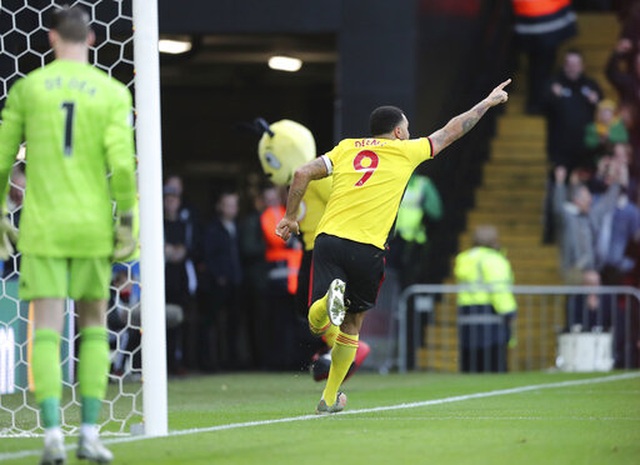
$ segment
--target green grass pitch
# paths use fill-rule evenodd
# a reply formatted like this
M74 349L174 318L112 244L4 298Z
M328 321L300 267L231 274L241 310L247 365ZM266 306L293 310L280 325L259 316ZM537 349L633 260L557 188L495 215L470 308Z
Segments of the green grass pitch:
M169 437L148 439L140 437L105 437L105 441L115 454L115 464L253 464L304 465L340 463L359 464L516 465L640 465L640 372L605 374L519 373L500 375L456 375L421 373L382 375L360 372L343 386L350 399L344 413L326 417L311 415L323 389L306 374L241 374L198 377L171 381L169 385ZM38 464L41 438L0 438L0 464ZM74 438L67 438L69 463L79 463L74 456Z

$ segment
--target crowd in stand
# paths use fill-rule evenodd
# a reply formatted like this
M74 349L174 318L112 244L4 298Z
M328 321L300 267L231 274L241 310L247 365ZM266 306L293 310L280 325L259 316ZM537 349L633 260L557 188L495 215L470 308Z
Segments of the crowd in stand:
M640 39L637 28L625 26L622 36L611 52L606 69L606 76L617 92L617 101L604 98L599 83L585 74L583 58L578 50L570 50L565 54L561 72L551 79L544 101L544 109L548 124L547 154L549 163L553 168L549 184L547 210L543 240L547 242L559 241L562 253L562 268L568 283L582 283L582 274L594 271L599 272L603 284L640 284L638 249L640 241L640 193L638 189L640 173ZM635 14L630 15L628 21L638 21L640 8L638 3Z
M173 316L168 326L168 365L170 373L181 374L191 370L211 372L236 369L293 370L305 368L317 346L308 335L306 323L295 315L296 277L302 255L302 245L295 239L285 243L274 235L275 225L283 213L285 192L271 185L245 193L223 192L217 198L213 218L205 223L184 198L182 179L169 175L164 184L166 303L171 306ZM560 245L562 271L568 284L623 284L640 286L640 64L640 2L636 2L627 14L620 39L611 52L605 74L618 93L604 98L600 83L585 74L583 56L578 50L569 50L563 58L561 71L543 85L539 81L528 100L527 112L545 115L548 125L547 153L550 169L543 241ZM128 292L122 288L117 297L137 302L137 292ZM134 351L140 337L132 334L129 350ZM251 200L247 209L238 208L242 199ZM114 280L122 280L122 268L114 272Z
M585 74L583 56L578 50L568 50L564 56L561 71L551 78L542 101L541 112L547 120L547 155L551 170L549 178L543 235L543 243L558 243L561 254L561 267L566 284L588 286L611 285L640 286L640 192L638 186L640 178L640 2L635 2L625 16L621 36L611 51L604 71L607 79L615 90L615 95L604 97L600 83ZM614 357L616 366L636 366L637 350L627 350L625 340L637 338L638 334L629 335L629 328L637 328L637 309L631 312L615 304L616 299L595 293L584 297L569 300L567 326L582 331L613 330L615 343Z
M184 198L182 179L172 174L165 181L163 189L165 245L165 295L167 306L167 364L170 375L182 375L192 371L209 372L249 369L274 370L295 370L306 369L318 345L308 334L306 322L297 317L294 308L294 298L297 286L297 274L302 254L301 244L295 238L287 244L275 236L275 224L283 216L285 193L281 188L265 185L243 196L252 199L251 207L240 217L240 193L232 191L218 193L212 218L205 221ZM139 291L134 290L137 277L132 274L127 281L127 268L120 265L114 268L111 329L119 335L119 352L134 354L129 370L118 358L114 364L114 375L140 370L139 328L125 328L126 319L116 317L125 308L134 308L132 323L139 324Z
M225 192L217 197L213 219L204 223L184 198L182 182L178 176L169 176L164 184L166 301L173 314L168 329L167 359L170 373L181 374L191 370L211 372L238 369L295 370L305 368L317 346L308 334L306 323L295 314L296 278L302 255L302 245L295 239L285 243L274 235L275 225L283 215L285 192L271 185L245 193ZM544 114L548 123L547 153L550 169L543 241L560 245L562 271L568 284L640 285L640 81L640 9L639 5L629 14L619 41L612 49L605 74L618 93L605 99L600 84L585 74L583 56L578 50L569 50L563 58L561 71L548 82L534 112ZM240 199L250 199L249 208L239 209Z

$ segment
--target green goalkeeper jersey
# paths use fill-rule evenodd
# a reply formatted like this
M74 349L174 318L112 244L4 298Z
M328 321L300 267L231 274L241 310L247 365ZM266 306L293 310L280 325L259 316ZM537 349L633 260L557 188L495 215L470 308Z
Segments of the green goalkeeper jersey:
M71 61L57 60L16 81L8 95L0 127L0 189L6 187L20 142L26 141L26 188L19 228L20 232L18 247L21 252L36 256L65 257L94 257L111 256L114 247L113 200L119 212L131 210L136 202L135 167L132 120L132 101L130 92L124 85L89 64Z

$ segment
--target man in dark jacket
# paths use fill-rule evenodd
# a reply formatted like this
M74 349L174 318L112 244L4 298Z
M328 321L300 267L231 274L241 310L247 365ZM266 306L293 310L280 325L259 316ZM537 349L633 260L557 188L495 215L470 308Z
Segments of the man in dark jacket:
M202 363L205 369L216 369L216 346L220 351L218 359L224 368L231 369L239 368L241 362L239 358L239 341L245 340L240 335L243 328L244 320L240 303L240 290L242 275L237 221L238 209L238 194L234 192L226 192L220 195L216 205L216 216L205 229L203 245L203 289L206 295L206 307L201 309L203 318L201 330L201 340L204 345L201 349Z
M565 166L569 171L577 167L583 166L585 153L583 143L585 126L593 121L596 106L602 97L602 92L598 83L584 74L584 66L582 54L575 50L570 50L565 55L562 71L552 80L548 89L546 102L548 131L547 146L548 159L552 164Z
M587 153L583 144L585 127L593 121L596 107L602 96L602 92L597 82L585 75L583 59L581 53L575 50L569 50L565 55L562 70L551 82L548 88L546 98L547 128L547 157L552 167L563 166L570 172L577 168L586 166L589 162ZM552 243L555 235L553 223L552 203L553 193L553 171L549 175L545 211L545 222L543 236L543 242Z

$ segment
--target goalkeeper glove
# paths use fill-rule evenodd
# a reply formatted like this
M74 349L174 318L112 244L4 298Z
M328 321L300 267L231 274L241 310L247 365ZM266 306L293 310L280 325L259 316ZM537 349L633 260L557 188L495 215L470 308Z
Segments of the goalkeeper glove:
M126 212L119 215L116 222L115 231L115 241L113 257L114 261L123 261L128 257L133 254L136 248L137 242L133 234L133 212Z
M9 218L5 217L0 220L0 260L4 261L8 260L15 251L14 246L18 239L18 231L12 223Z

